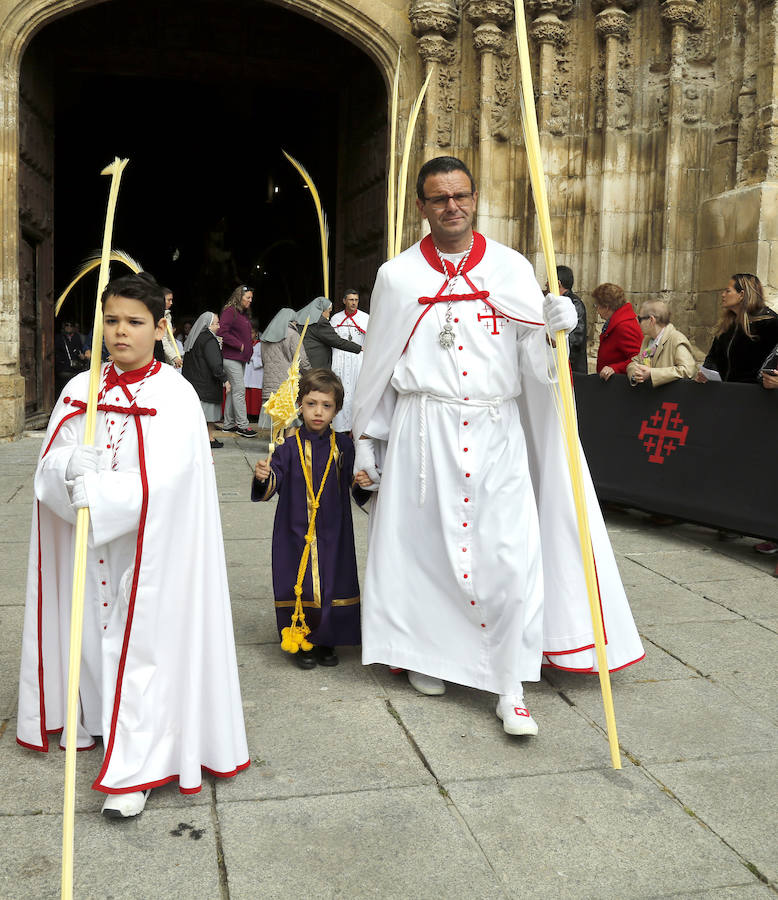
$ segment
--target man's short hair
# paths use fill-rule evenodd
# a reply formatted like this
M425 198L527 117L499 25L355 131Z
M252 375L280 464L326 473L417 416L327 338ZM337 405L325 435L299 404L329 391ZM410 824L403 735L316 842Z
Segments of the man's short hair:
M659 299L650 299L641 304L641 314L646 315L653 315L658 325L666 325L670 322L671 314L669 305L666 301Z
M160 290L161 289L164 296L171 295L173 295L173 291L169 287L161 286Z
M458 159L450 156L440 156L432 159L425 163L421 168L418 175L416 188L418 200L425 200L424 193L424 184L427 178L432 175L448 173L456 171L461 171L469 178L472 192L475 192L476 188L474 178L465 163Z
M573 289L574 277L573 272L570 267L563 265L557 265L557 277L560 284L564 289L569 291Z
M144 272L132 274L117 278L108 283L101 297L101 304L103 308L107 299L112 296L122 297L138 300L144 304L152 315L155 325L165 316L165 301L163 290L151 274Z
M354 288L346 288L343 293L342 298L344 301L347 296L351 295L355 295L359 296L359 291Z
M333 394L337 413L342 409L344 397L344 389L341 380L332 370L324 368L318 368L307 371L300 379L297 401L300 405L306 395L315 391L327 394Z

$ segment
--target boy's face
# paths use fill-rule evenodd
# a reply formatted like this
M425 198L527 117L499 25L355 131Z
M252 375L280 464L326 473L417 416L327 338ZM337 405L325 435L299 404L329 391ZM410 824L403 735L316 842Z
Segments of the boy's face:
M150 363L153 357L155 341L162 338L164 331L164 318L155 324L152 315L144 303L139 300L118 296L109 296L106 301L103 309L104 339L109 354L114 362L124 371L132 371Z
M320 433L329 427L336 414L336 404L334 394L317 391L311 391L302 398L301 405L301 414L306 428L312 433Z

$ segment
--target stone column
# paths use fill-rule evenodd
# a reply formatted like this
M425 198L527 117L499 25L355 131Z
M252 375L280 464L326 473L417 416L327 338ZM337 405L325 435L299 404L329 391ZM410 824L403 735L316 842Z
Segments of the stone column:
M465 10L467 18L474 25L473 40L475 49L480 58L479 112L478 125L478 163L475 175L479 193L477 226L479 231L492 238L507 243L510 239L510 222L513 198L510 147L507 142L508 132L505 111L510 95L501 87L512 75L510 60L511 49L504 28L513 22L513 4L507 0L468 0Z
M661 290L669 299L681 295L689 296L694 289L695 233L697 214L695 199L697 195L696 186L689 183L688 172L700 170L696 143L689 137L689 116L686 110L686 94L695 88L688 88L686 50L689 33L703 27L703 16L698 0L664 0L661 9L662 18L671 26L671 49L669 77L668 119L667 123L662 251Z
M433 74L429 84L422 113L424 126L424 160L439 155L437 148L449 146L452 142L453 116L455 101L449 88L453 81L448 68L456 61L456 51L451 39L456 35L460 21L458 6L455 0L413 0L409 10L412 32L416 37L419 54L425 64L425 77L433 70Z
M537 13L537 17L529 25L530 36L538 46L539 52L538 76L535 88L538 95L537 107L539 128L541 134L549 129L549 124L553 116L553 104L557 65L557 50L568 42L569 26L560 19L567 16L573 7L573 0L529 0L526 7L530 13Z
M18 436L24 430L25 390L24 380L19 373L19 289L18 276L19 230L18 212L19 82L18 55L12 51L10 41L0 40L0 226L2 237L0 244L0 439Z
M759 229L761 238L757 255L757 268L764 283L767 295L774 305L778 304L778 4L777 0L760 0L759 19L759 45L760 51L757 78L758 119L762 144L764 181L761 204Z
M632 94L630 71L629 38L633 23L629 11L637 5L638 0L592 0L592 6L596 14L595 25L597 33L604 43L603 114L603 140L601 174L600 225L597 282L610 281L620 283L628 290L630 286L624 284L626 274L624 250L626 245L625 234L629 219L630 185L629 136L624 133L632 122Z

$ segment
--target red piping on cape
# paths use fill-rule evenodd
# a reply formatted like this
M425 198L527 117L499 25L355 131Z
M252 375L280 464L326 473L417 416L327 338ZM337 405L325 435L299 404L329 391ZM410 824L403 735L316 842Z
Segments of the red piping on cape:
M350 320L356 329L362 334L366 334L366 330L360 327L355 320L353 315L349 314L344 310L344 320L338 324L334 324L333 327L341 327L346 325L346 320Z
M92 786L95 789L103 789L100 783L107 773L114 747L125 665L134 614L134 610L142 558L143 544L149 495L143 436L139 417L135 417L138 446L139 465L142 487L142 502L136 546L136 559L121 654L119 662L109 737L102 767Z
M569 672L587 674L599 674L596 670L592 668L585 669L560 666L550 660L542 665L543 668L551 668ZM638 658L615 668L608 670L611 672L616 672L635 664L639 662L645 658L645 653Z
M142 790L149 790L169 783L179 778L180 775L174 774L155 781L119 789L93 785L98 790L104 793L115 795L119 794L135 792ZM228 772L220 772L212 769L202 764L200 769L215 777L224 778L234 777L239 772L244 770L250 766L250 759L244 763L237 766L232 770ZM201 792L202 785L192 788L182 788L179 784L179 792L183 794L195 794Z
M102 403L97 404L97 411L110 412L135 416L142 415L156 416L157 412L155 408L148 408L138 407L134 404L128 407L121 406ZM82 412L86 410L86 402L75 400L69 400L70 404L76 407ZM69 398L65 398L67 403Z

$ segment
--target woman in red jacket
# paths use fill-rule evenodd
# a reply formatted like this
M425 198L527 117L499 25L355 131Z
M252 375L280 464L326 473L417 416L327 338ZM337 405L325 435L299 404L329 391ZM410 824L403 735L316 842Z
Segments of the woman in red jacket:
M595 288L592 294L597 312L606 321L602 329L597 359L596 369L601 378L606 381L615 373L624 374L631 359L640 351L643 335L636 315L631 305L626 299L622 288L612 283L604 283Z

